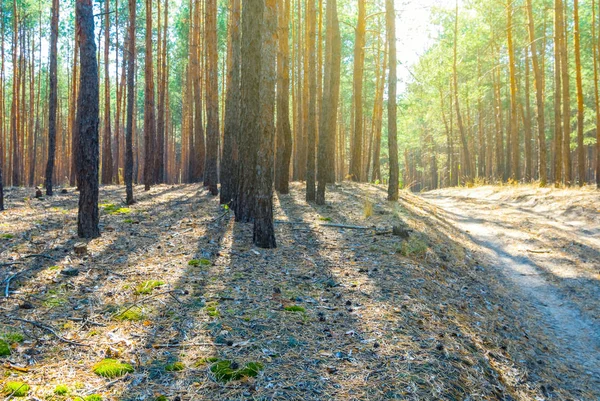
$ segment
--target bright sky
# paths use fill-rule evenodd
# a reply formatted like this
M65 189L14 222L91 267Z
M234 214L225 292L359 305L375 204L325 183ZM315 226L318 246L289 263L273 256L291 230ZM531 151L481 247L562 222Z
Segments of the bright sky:
M430 24L431 16L431 9L435 7L442 8L451 8L455 7L455 0L396 0L397 25L396 32L398 40L397 44L398 60L398 77L399 81L398 92L403 93L407 84L411 79L410 70L420 57L434 41L436 33L434 27Z

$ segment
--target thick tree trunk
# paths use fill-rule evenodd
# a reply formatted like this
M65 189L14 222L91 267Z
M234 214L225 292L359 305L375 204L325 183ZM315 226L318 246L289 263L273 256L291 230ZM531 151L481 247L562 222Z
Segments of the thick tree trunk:
M571 126L570 119L571 115L570 104L570 85L567 46L567 26L564 4L562 0L559 0L559 6L557 10L559 17L559 30L561 37L560 46L561 68L562 95L563 113L562 111L563 130L563 136L562 153L564 177L565 185L570 186L572 183L571 158L570 146L571 138Z
M386 21L389 63L388 90L388 139L390 166L390 175L388 189L388 201L394 201L398 200L399 171L398 158L397 131L396 89L397 85L397 75L396 71L397 65L395 22L394 0L386 0Z
M205 24L206 30L207 83L207 111L206 146L206 160L204 176L204 184L213 196L218 195L218 161L220 134L219 127L218 78L217 28L217 0L206 0Z
M227 79L227 90L225 104L224 139L223 148L223 153L221 167L221 185L220 204L229 204L234 197L234 193L237 189L237 171L239 159L239 150L238 145L240 138L240 79L241 49L240 45L241 39L240 33L241 13L241 0L232 0L230 25L229 46L230 61L228 66Z
M509 135L511 142L511 146L510 153L511 157L510 161L511 171L510 177L517 182L520 178L519 153L519 138L517 124L517 93L515 55L512 33L513 29L512 24L512 19L513 7L510 1L507 7L507 35L509 62L509 71L510 91L511 99L510 103L511 107L510 122L510 131Z
M238 165L238 186L234 201L234 208L236 221L249 222L254 218L255 213L256 191L255 168L257 163L258 147L257 140L261 137L260 124L261 112L260 103L260 85L262 69L261 54L261 32L264 14L264 0L245 0L242 7L241 80L241 125L240 130L243 134L240 140L240 161Z
M55 159L56 144L57 112L57 45L58 35L59 13L59 0L52 0L51 34L50 41L50 55L49 78L49 108L48 131L48 157L46 171L46 193L49 197L53 195L53 179Z
M275 88L277 79L276 70L277 37L276 33L277 23L277 0L258 0L264 3L264 17L261 30L262 41L261 56L260 101L260 108L259 135L255 140L258 146L258 152L255 172L256 176L256 199L253 238L254 244L262 248L276 248L273 218L273 179L275 126L274 121L275 107Z
M600 98L599 85L598 58L600 50L600 41L598 36L596 30L596 14L595 1L592 0L592 42L593 52L594 74L595 109L596 131L596 185L599 190L600 188Z
M126 121L125 144L125 171L124 178L126 186L126 202L129 206L134 203L133 190L133 143L134 115L133 117L135 98L135 70L136 48L135 38L136 36L136 0L129 0L129 31L128 35L129 39L128 45L127 64L127 100Z
M80 30L80 87L77 112L77 121L79 136L79 162L78 175L80 183L80 190L78 220L78 236L82 238L95 238L100 236L99 226L98 195L99 143L98 139L99 109L98 64L97 65L93 12L93 6L91 0L77 0L76 7L77 20Z
M583 186L585 182L585 160L584 137L584 100L582 80L581 60L580 41L579 5L579 0L574 0L573 6L574 22L574 45L575 55L576 77L577 99L577 142L578 146L577 150L578 170L578 182L579 186Z
M315 44L316 14L315 5L315 0L308 0L307 20L308 28L307 40L308 60L308 89L309 93L308 106L307 137L307 156L306 179L306 201L310 202L315 200L316 194L316 176L315 172L316 150L317 118L316 102L317 90L316 84L317 78Z
M71 186L79 186L77 175L78 165L78 154L79 140L78 127L76 123L76 115L78 92L79 70L79 29L77 25L77 19L75 25L74 52L72 74L71 103L69 109L69 116L68 116L71 126L71 156L70 177L69 181Z
M556 187L560 186L562 179L562 142L563 132L562 125L561 102L562 87L561 82L561 28L562 20L561 16L562 0L554 0L554 6L555 10L554 17L554 82L555 89L554 104L554 130L555 134L554 139L554 145L555 169L554 178Z

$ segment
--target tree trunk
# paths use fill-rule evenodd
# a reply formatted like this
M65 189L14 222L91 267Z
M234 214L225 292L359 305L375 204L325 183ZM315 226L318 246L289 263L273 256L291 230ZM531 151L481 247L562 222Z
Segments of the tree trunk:
M535 29L532 5L532 0L526 0L526 4L528 19L528 28L532 62L533 66L536 95L538 130L539 164L539 168L540 186L547 186L547 155L545 131L544 101L543 80L542 74L538 60L538 56L536 48L536 40Z
M109 1L105 0L105 27L104 58L104 134L102 150L102 174L101 178L102 184L107 185L112 183L113 171L112 144L111 141L112 136L111 129L110 102L110 88L109 65L109 42L110 24Z
M351 148L352 150L349 173L353 181L362 181L362 156L363 124L362 94L363 84L364 60L364 54L366 27L366 21L365 0L358 0L358 19L355 33L354 54L353 81L354 126L354 134Z
M315 200L316 194L315 178L316 144L317 119L316 114L316 100L317 92L316 83L317 79L315 45L316 14L315 5L315 0L308 0L307 20L308 28L307 40L308 62L308 89L309 93L308 106L307 137L307 156L306 179L306 201L310 202Z
M510 131L509 135L511 142L511 147L510 152L511 156L510 163L511 178L517 182L520 178L519 155L519 138L517 124L517 93L515 55L512 33L513 29L512 24L512 19L513 7L510 1L507 7L507 34L509 62L509 75L511 100Z
M207 70L207 117L206 140L206 165L204 175L204 186L208 187L209 192L214 196L218 195L218 161L220 134L219 128L218 77L217 29L217 0L206 0L206 7L205 14Z
M145 73L145 91L144 114L144 149L145 153L144 162L144 183L145 189L147 192L154 183L154 158L156 135L155 103L154 84L153 59L152 10L152 0L146 0L146 26Z
M316 197L316 203L320 205L325 205L325 189L331 170L331 166L335 153L335 134L337 126L337 113L340 85L341 43L336 0L328 0L326 7L326 41L325 78L323 95L323 99L321 103L321 110L318 148L318 187Z
M562 11L558 11L562 8L562 0L554 0L554 6L555 10L554 17L554 81L555 88L554 105L554 119L555 129L554 146L555 168L555 186L559 187L562 180L562 136L563 131L562 126L561 103L561 53L561 16Z
M388 90L388 139L390 166L390 177L388 187L388 201L394 201L398 200L399 169L398 162L397 129L396 91L397 81L397 75L396 71L397 65L395 22L394 0L386 0L386 21L389 63Z
M57 98L57 45L59 17L59 0L52 0L51 34L50 43L49 89L49 108L48 131L48 157L46 171L46 193L49 197L53 195L53 179L55 159L56 143L56 138Z
M129 31L128 35L129 39L128 45L127 66L127 108L126 112L125 153L125 172L124 176L126 187L126 202L129 206L134 203L133 190L133 136L134 122L133 115L135 99L135 81L136 37L136 0L129 0Z
M234 193L237 189L237 171L239 159L239 150L238 145L240 138L240 79L241 49L240 44L241 0L232 0L230 25L229 46L230 62L228 63L227 80L227 89L225 103L225 112L223 153L221 167L221 185L220 204L229 204L234 197Z
M570 85L567 47L567 25L564 4L562 0L559 0L559 6L556 11L559 15L559 30L561 38L560 43L561 71L562 93L563 110L562 114L563 128L563 136L562 153L564 177L565 185L570 186L572 181L570 145L571 137L571 128L570 117L571 113L570 106Z
M600 41L597 35L596 28L596 16L595 1L592 0L592 43L593 53L594 75L595 106L596 134L596 185L599 190L600 188L600 95L598 83L599 79L598 64L598 58L600 50Z
M278 70L277 99L277 123L276 150L275 189L283 194L289 193L289 180L290 164L292 149L292 137L289 114L290 75L289 66L289 45L288 41L289 33L289 24L291 9L290 0L285 0L280 3L282 10L278 15L280 36L279 34L279 60L277 64Z
M80 184L80 190L78 220L78 236L82 238L95 238L100 236L99 226L98 195L99 144L98 139L99 110L98 64L97 63L92 0L77 0L76 7L77 20L80 30L80 86L77 111L77 121L79 136L79 164L78 173Z
M273 186L274 148L273 144L275 135L274 115L275 109L275 87L277 79L276 70L277 37L276 33L277 23L277 0L258 0L263 3L264 15L260 34L262 34L260 92L260 115L258 136L255 140L258 147L258 152L255 172L257 188L253 234L253 243L257 246L263 248L275 248L276 244L273 220Z
M584 137L584 105L581 64L580 37L579 8L579 0L574 0L573 6L574 22L574 44L575 56L576 76L577 98L577 140L578 148L577 152L578 168L578 182L579 186L583 186L585 182L585 160Z

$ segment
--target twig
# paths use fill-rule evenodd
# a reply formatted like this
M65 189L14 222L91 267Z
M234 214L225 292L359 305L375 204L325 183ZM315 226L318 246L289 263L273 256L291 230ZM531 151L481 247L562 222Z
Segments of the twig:
M322 223L324 224L320 224L320 226L327 227L333 227L351 229L364 230L371 229L374 227L359 226L349 225L330 223Z
M87 344L80 343L64 338L59 334L51 327L36 321L32 321L24 319L13 317L9 317L9 319L15 320L27 323L39 328L47 331L56 336L59 340L72 345L81 346L90 346Z
M33 269L31 268L21 271L16 273L4 280L5 283L6 281L5 292L5 298L8 298L9 296L10 281L19 275L27 272Z
M212 342L197 342L193 343L186 343L164 344L153 344L152 347L156 349L157 348L177 348L181 347L202 346L224 346L227 344L220 344Z
M26 264L26 262L20 261L15 261L13 262L1 263L0 266L8 266L22 264Z
M42 254L29 254L31 255L26 255L22 257L24 258L28 258L39 257L49 259L55 261L56 261L56 258L53 257L48 255Z
M182 295L182 291L180 290L170 290L168 291L160 292L149 296L142 299L133 303L128 307L125 309L121 311L115 312L115 313L111 315L111 319L121 315L136 306L143 303L148 300L155 298L158 296L168 294L177 293L181 295Z

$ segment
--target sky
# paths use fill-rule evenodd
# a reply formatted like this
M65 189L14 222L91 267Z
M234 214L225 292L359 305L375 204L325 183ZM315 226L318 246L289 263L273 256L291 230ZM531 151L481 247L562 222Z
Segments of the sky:
M410 70L412 67L433 43L436 35L435 28L430 22L432 8L451 8L455 7L455 0L395 0L395 5L397 17L396 27L398 60L398 93L403 93L411 79Z

